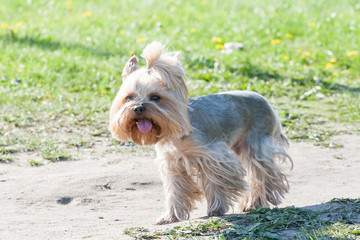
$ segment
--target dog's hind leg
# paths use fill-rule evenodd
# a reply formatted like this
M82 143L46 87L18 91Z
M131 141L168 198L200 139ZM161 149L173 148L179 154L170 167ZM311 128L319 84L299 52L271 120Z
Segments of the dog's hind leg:
M247 181L249 182L250 188L240 203L240 210L247 211L254 209L260 206L267 207L271 205L275 206L279 204L284 196L284 194L288 192L289 188L287 177L277 162L277 160L284 161L288 158L292 164L291 157L286 153L285 149L288 144L286 137L280 131L275 131L273 136L258 136L262 134L252 132L244 139L239 139L237 143L233 145L233 150L237 153L244 162L244 166L247 172Z

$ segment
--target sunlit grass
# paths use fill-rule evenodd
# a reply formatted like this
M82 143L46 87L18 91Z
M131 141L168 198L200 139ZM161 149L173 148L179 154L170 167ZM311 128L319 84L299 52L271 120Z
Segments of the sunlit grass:
M48 1L42 0L24 1L5 1L0 8L0 108L0 138L6 138L7 134L25 132L24 138L39 135L56 145L61 145L64 140L53 139L51 135L66 132L69 127L78 133L83 132L89 136L110 137L107 131L107 117L109 106L121 83L121 73L124 63L133 54L140 55L144 47L154 39L167 44L169 50L182 50L190 96L194 96L235 89L256 91L268 98L280 115L288 135L292 139L324 141L330 136L344 131L359 133L360 61L360 5L357 0L335 1L263 1L257 0L249 2L239 1L126 1ZM244 47L229 54L222 53L227 42L243 43ZM72 133L62 135L71 143ZM28 148L24 143L22 152ZM140 58L140 64L145 64L144 60ZM0 146L12 146L8 143ZM330 126L341 126L335 129Z

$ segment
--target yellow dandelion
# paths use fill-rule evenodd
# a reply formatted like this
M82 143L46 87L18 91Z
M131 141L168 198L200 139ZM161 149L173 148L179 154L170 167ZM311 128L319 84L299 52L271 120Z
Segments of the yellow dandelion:
M168 0L169 3L172 3L174 1L172 0Z
M133 56L131 55L134 55L134 51L130 51L129 54L129 55Z
M285 36L287 37L285 38L291 39L295 38L294 37L292 34L288 33L287 32Z
M335 65L332 63L327 63L325 67L325 69L329 69L333 67Z
M303 52L303 48L302 50L301 48L297 50L297 53L302 53Z
M358 51L349 51L347 54L347 56L354 56L358 54Z
M195 28L191 28L190 32L191 30L191 33L193 33L197 32L197 29Z
M303 54L307 57L310 57L311 56L310 52L307 51Z
M281 42L281 40L279 39L273 39L271 42L271 44L277 44Z
M275 18L279 15L275 12L270 12L272 11L269 12L263 11L264 14L267 14L271 17Z
M285 60L285 61L289 60L289 56L285 55L283 56L283 60Z
M144 37L141 37L137 39L136 42L138 43L142 43L146 41Z
M102 89L100 90L100 94L103 94L101 95L106 94L106 90Z
M224 45L216 45L215 48L219 50L224 49Z
M17 22L15 25L16 28L20 27L24 24L21 22Z
M119 35L123 35L121 36L125 35L125 31L123 30L122 29L119 33L121 34Z
M111 4L112 6L116 6L116 1L112 1Z
M2 25L1 23L1 28L4 29L9 29L9 25L5 23L3 23Z
M68 2L67 0L67 8L69 11L72 10L72 6L73 2L69 0Z
M48 93L43 97L46 99L50 99L51 97L52 96Z
M203 5L207 5L207 1L204 0L200 3Z
M308 27L315 27L316 25L316 23L314 22L310 22L308 25Z
M221 43L222 42L222 38L218 37L213 37L212 40L212 42L217 43Z
M338 76L338 74L339 73L335 72L333 73L332 74L333 78L334 77Z
M93 17L93 13L88 11L87 10L84 14L85 16L89 18Z
M336 58L331 58L330 61L330 63L334 64L337 60Z

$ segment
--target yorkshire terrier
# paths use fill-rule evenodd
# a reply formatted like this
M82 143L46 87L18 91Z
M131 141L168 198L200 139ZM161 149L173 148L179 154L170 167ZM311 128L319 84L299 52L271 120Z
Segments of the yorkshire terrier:
M233 91L208 95L189 99L188 92L184 79L184 72L180 58L180 52L166 52L160 43L154 41L145 48L142 55L146 60L148 66L139 68L137 56L131 57L122 71L123 82L110 110L110 130L114 138L124 141L130 140L140 145L155 145L160 174L164 187L166 200L164 212L155 224L165 224L187 219L196 202L205 197L207 201L207 215L212 216L223 215L238 202L241 211L247 211L261 207L277 206L289 189L288 179L279 164L288 159L292 165L291 157L286 151L288 140L282 132L279 118L266 99L256 93L248 91Z

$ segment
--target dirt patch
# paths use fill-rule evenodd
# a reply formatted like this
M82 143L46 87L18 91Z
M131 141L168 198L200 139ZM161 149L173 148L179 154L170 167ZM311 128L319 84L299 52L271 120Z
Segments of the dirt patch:
M122 151L116 151L104 144L95 144L91 149L79 150L77 161L65 161L47 164L37 167L32 167L26 163L28 158L35 159L34 155L27 158L26 153L19 154L12 164L0 164L0 239L131 239L123 233L126 228L140 226L152 229L164 229L170 226L154 226L153 224L162 211L164 200L162 187L154 162L155 154L152 150L148 151L134 151L134 147L124 147ZM280 207L291 206L301 207L310 206L313 210L324 206L321 204L334 198L359 198L360 179L358 174L360 167L360 157L359 152L360 136L354 135L342 135L332 139L339 148L326 148L303 142L292 144L290 150L294 163L294 169L290 176L290 184L291 190ZM191 215L191 221L206 215L206 203L199 203L197 208Z

